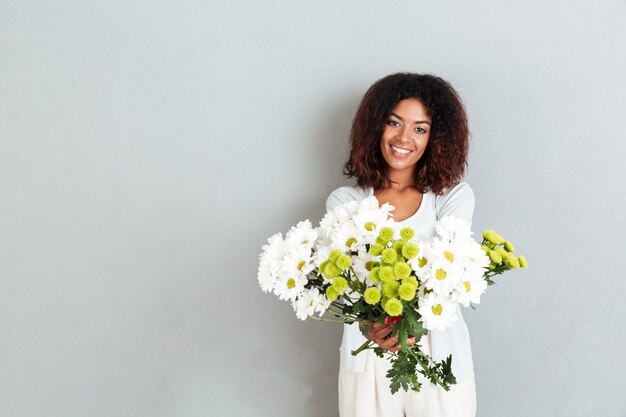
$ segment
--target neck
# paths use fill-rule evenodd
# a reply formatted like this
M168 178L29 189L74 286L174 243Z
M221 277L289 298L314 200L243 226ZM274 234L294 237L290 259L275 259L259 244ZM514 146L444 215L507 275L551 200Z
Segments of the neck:
M386 183L385 188L390 188L396 190L401 191L407 188L413 188L415 185L413 177L414 167L410 167L413 169L406 168L408 169L399 170L389 169L387 173L387 179Z

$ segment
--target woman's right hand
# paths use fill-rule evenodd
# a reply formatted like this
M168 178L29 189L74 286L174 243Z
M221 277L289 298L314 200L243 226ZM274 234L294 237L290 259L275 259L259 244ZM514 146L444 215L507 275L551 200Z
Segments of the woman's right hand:
M368 331L365 337L376 344L383 349L392 352L396 352L402 348L398 343L398 337L386 337L394 330L395 323L383 324L374 322L363 323L368 326ZM407 344L412 346L415 342L415 337L407 338Z

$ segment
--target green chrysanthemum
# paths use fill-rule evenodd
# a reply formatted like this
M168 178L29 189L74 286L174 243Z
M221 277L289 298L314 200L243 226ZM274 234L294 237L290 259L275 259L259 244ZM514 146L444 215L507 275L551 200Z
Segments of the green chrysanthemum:
M502 244L505 240L498 234L493 230L484 230L483 233L483 237L488 241L494 244Z
M402 255L406 260L412 259L419 254L419 247L414 243L409 242L402 246Z
M394 297L395 298L390 298L384 305L384 309L387 314L392 317L395 317L401 314L402 314L403 308L401 301Z
M488 254L491 250L493 248L491 248L487 245L483 245L485 244L481 245L481 249L486 253Z
M389 241L393 238L394 232L392 228L388 227L383 227L380 231L379 236L382 240Z
M508 262L509 266L513 269L517 269L520 268L520 264L519 260L515 256L511 254L509 257Z
M380 267L374 267L370 272L369 276L372 281L379 283L381 282L381 280L379 276Z
M397 240L393 242L392 247L397 253L398 257L402 255L402 248L406 242L403 240Z
M339 256L335 262L335 263L339 269L343 271L344 270L350 266L352 261L350 256L345 254L340 256Z
M400 230L400 235L402 239L406 240L410 240L414 235L414 231L412 228L408 227L405 227Z
M343 277L340 276L333 279L332 284L331 286L339 293L341 293L347 289L348 285L347 280Z
M329 255L329 260L332 262L336 262L336 261L342 253L341 250L337 249L333 250L332 250Z
M389 282L395 280L395 276L392 268L388 266L384 266L379 269L378 274L378 278L383 282Z
M389 263L393 263L396 261L397 257L397 252L392 248L387 248L382 251L382 260L385 262Z
M509 252L507 252L504 248L500 247L496 247L494 250L501 255L501 256L503 260L507 258L509 256Z
M523 256L519 256L518 261L519 259L519 263L522 268L527 268L528 266L528 264L526 258Z
M511 253L515 252L515 249L512 243L508 241L504 241L504 246L505 250Z
M328 262L325 266L323 272L323 273L326 277L330 279L335 277L339 275L342 271L336 266L334 262Z
M381 297L381 293L379 289L375 287L369 287L369 288L365 290L363 297L366 303L372 305L374 305L380 301Z
M405 278L409 276L412 270L410 265L404 262L398 262L394 267L394 274L396 278L401 278L399 279Z
M324 270L326 266L330 261L326 260L321 263L318 268L318 270L322 275L324 272Z
M386 297L390 298L395 297L398 295L398 291L400 284L398 281L389 281L391 282L387 282L383 283L382 288L382 292Z
M326 289L325 293L326 297L329 301L333 301L336 300L339 294L338 293L332 286L330 286Z
M416 288L418 287L418 283L417 278L413 276L410 276L403 279L402 278L402 283L405 284L409 284L415 286Z
M378 243L374 243L374 244L370 246L369 253L374 256L379 256L382 252L385 247L382 244Z
M500 264L502 261L502 256L496 251L490 251L488 254L490 259L496 264Z
M411 301L415 296L417 287L412 285L409 283L402 283L398 288L398 296L402 299L406 301Z
M377 243L383 246L384 247L388 247L386 246L390 243L388 242L390 241L382 239L380 236L376 238L376 243Z
M515 257L515 256L505 251L503 252L498 252L502 257L502 261L505 265L510 266L510 259Z

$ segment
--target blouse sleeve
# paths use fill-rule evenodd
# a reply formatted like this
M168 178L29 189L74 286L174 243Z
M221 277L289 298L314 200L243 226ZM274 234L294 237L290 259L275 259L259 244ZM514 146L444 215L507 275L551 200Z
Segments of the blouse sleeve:
M445 191L443 195L437 196L435 206L436 204L437 220L447 215L454 215L468 222L471 226L475 203L475 197L472 188L465 182L460 182L459 184Z
M337 207L350 201L358 200L358 195L355 195L355 191L350 187L344 186L336 189L331 193L327 199L326 204L326 212L330 211Z

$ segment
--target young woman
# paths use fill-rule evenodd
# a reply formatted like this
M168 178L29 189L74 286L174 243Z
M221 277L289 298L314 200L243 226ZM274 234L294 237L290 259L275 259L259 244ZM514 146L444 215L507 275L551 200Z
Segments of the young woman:
M467 162L469 132L464 107L458 95L449 83L436 76L410 73L398 73L380 79L369 88L361 102L354 119L350 137L351 149L349 159L345 165L344 174L356 178L357 186L337 188L327 199L327 211L348 201L359 200L374 195L381 205L388 202L395 207L394 216L400 227L412 227L419 236L433 236L434 222L443 216L453 214L471 223L474 206L474 194L469 185L461 181ZM357 325L344 325L344 333L340 351L339 392L339 409L341 417L475 417L476 404L473 365L468 330L459 309L457 322L445 331L432 331L419 342L423 350L437 360L442 360L452 353L452 369L457 381L448 392L423 380L420 393L400 391L392 396L386 374L390 362L376 356L372 350L366 350L355 357L350 354L365 341ZM385 338L392 331L393 325L372 324L366 337L391 352L399 349L396 337Z

